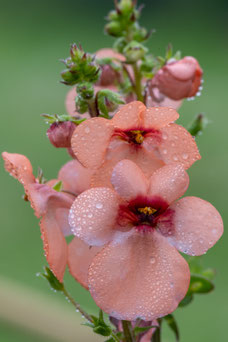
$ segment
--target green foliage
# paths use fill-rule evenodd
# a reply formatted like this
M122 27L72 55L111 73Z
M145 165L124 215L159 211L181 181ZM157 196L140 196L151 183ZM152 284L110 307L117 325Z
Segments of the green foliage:
M195 137L202 134L204 129L205 129L209 122L207 118L203 113L197 115L192 123L189 127L188 130L191 135Z
M175 336L177 342L178 340L179 342L179 331L176 320L175 319L173 315L171 314L168 315L164 317L164 318L169 327L173 332Z
M132 41L126 45L123 51L123 53L126 57L128 63L134 63L143 58L148 51L148 49L142 44L134 40Z
M78 119L77 117L68 115L66 114L59 115L57 114L51 115L53 114L43 114L40 116L42 116L47 124L58 123L68 121L70 121L77 125L78 125L82 122L86 120L87 119Z
M37 274L48 280L48 282L50 286L54 291L58 291L62 292L64 290L64 286L63 283L60 282L52 272L46 265L44 268L44 273Z
M104 114L105 117L108 117L109 112L113 112L114 111L118 108L119 104L123 104L125 103L119 94L107 89L103 89L105 90L100 90L97 94L97 103L99 111Z
M60 192L61 192L63 186L62 181L58 181L54 184L53 188L55 191Z
M61 74L63 81L60 81L67 85L72 85L87 82L91 83L95 83L99 78L99 73L100 69L95 60L95 56L91 55L92 54L85 53L81 46L78 47L76 44L72 44L70 51L70 57L62 61L65 65L67 69L62 72Z

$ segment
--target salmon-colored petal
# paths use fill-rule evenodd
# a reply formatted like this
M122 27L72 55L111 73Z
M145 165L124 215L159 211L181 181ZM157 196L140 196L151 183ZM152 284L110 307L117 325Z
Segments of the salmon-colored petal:
M174 100L168 97L161 93L159 89L155 87L154 86L151 90L151 92L153 95L153 97L152 98L149 94L147 97L146 102L146 106L149 107L170 107L176 110L180 108L182 104L183 101L181 100Z
M102 118L92 118L81 123L75 130L72 137L72 149L76 156L82 164L86 167L92 168L96 168L100 166L104 160L106 151L113 132L113 127L109 120Z
M111 240L115 233L115 227L117 212L119 204L119 199L116 193L112 190L108 188L93 188L84 192L77 197L74 202L71 208L69 218L69 222L72 229L72 233L83 240L88 244L92 246L100 246L106 243Z
M166 165L154 172L150 179L149 191L149 195L162 197L166 202L171 203L183 195L187 189L189 184L189 178L184 168L181 164L172 164L170 165Z
M145 106L142 102L138 101L134 101L121 107L120 109L115 115L112 120L112 123L119 129L123 130L127 130L131 128L137 129L137 128L142 126L142 121L141 117L143 110L144 112L146 108Z
M112 316L119 319L132 321L140 318L146 321L152 320L170 313L175 310L179 303L183 298L188 290L190 275L188 264L176 250L168 243L166 239L154 231L153 233L145 235L134 233L129 238L124 240L120 244L111 243L95 256L89 270L89 286L91 294L98 306L107 313Z
M201 159L197 146L194 139L188 131L183 127L175 124L171 124L161 129L162 137L162 141L159 147L159 151L163 160L166 164L175 163L180 163L187 169L197 160Z
M92 174L92 171L82 166L78 160L72 160L68 162L60 169L58 176L58 179L62 181L63 183L63 189L74 193L77 195L86 190L90 187L91 178Z
M68 264L69 270L71 274L81 285L87 289L88 289L88 270L91 263L94 257L101 249L101 247L92 247L83 242L82 240L76 237L69 243L68 248Z
M143 147L138 150L133 149L135 148L130 147L129 150L129 154L125 157L136 163L141 169L146 177L149 178L156 170L164 165L164 162L157 156L156 151L157 147L152 144L153 145L150 151L147 147L144 143ZM145 141L147 140L146 138Z
M149 128L160 129L160 128L165 126L170 123L175 121L179 118L179 114L177 113L175 109L166 107L150 107L152 108L147 108L143 113L142 115L143 119L143 127L147 129Z
M33 171L32 166L28 158L23 155L20 154L3 152L2 157L4 161L6 171L8 172L15 178L25 187L29 184L35 182L35 178L33 174Z
M133 198L139 195L146 195L148 186L148 182L145 176L140 168L133 162L125 159L121 161L114 167L111 178L111 182L117 192L122 198L127 199Z
M203 254L216 243L223 233L223 224L221 216L215 208L208 202L196 197L186 197L171 205L170 208L174 213L172 219L173 225L173 229L171 229L171 233L168 237L169 242L182 252L191 255L201 255ZM161 232L166 231L166 222L161 220L158 225Z
M96 57L96 58L100 59L107 58L113 58L118 60L122 62L126 61L126 60L125 56L119 53L118 53L112 49L110 48L103 48L99 50L95 53Z
M67 196L57 196L49 198L47 205L47 209L40 222L40 225L43 243L46 258L51 270L59 280L61 282L62 282L67 262L67 244L63 232L68 225L68 217L64 211L68 212L72 201L69 200Z

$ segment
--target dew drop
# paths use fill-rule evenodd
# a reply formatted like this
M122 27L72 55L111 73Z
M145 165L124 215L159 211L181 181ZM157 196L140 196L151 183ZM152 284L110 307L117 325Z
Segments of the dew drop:
M186 153L185 152L182 156L183 159L186 160L188 159L188 154Z
M150 258L150 263L153 264L155 263L155 258L153 257Z
M97 203L96 206L97 209L102 209L103 208L103 204L101 203Z
M90 133L90 128L88 127L85 128L85 133Z

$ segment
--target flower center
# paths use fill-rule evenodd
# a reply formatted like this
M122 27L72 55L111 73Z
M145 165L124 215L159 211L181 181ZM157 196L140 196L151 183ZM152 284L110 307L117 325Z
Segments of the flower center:
M144 132L139 130L133 130L128 132L127 133L127 134L132 142L139 145L143 143L144 139Z
M142 208L137 208L136 217L137 215L138 221L138 225L142 225L140 224L147 225L153 225L154 221L154 213L155 215L157 211L158 210L152 207L147 206Z

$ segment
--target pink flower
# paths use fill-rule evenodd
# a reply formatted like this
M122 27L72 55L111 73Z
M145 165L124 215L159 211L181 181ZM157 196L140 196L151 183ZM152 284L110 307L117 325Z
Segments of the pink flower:
M116 84L115 83L120 81L121 75L117 71L113 69L111 65L107 64L104 64L101 68L101 75L99 80L97 84L99 86L106 87L112 85ZM125 61L126 59L124 56L119 53L115 52L113 49L107 48L103 48L105 49L101 49L96 52L96 58L99 59L109 58L120 64L120 63Z
M73 122L69 121L64 121L66 122L57 122L53 123L47 131L47 135L49 139L52 144L53 145L58 148L70 148L71 146L71 138L76 126Z
M179 116L177 112L171 108L146 108L143 103L136 101L122 107L114 116L111 120L100 118L93 118L85 121L76 128L72 137L72 149L78 159L85 167L97 170L92 180L93 186L97 186L110 185L110 180L112 169L117 162L125 158L129 159L137 163L147 176L150 176L155 170L164 165L178 162L182 164L185 168L189 168L200 156L195 141L185 128L173 123Z
M169 63L160 69L152 80L150 84L150 95L154 98L154 89L158 89L160 91L161 101L162 99L162 94L174 100L180 100L184 98L191 97L195 96L199 89L201 82L203 72L198 62L195 58L187 56L180 60Z
M69 221L73 234L91 246L105 246L93 259L89 269L88 281L90 292L98 306L107 313L115 318L133 321L139 318L149 321L168 314L174 311L187 292L190 278L189 268L187 263L177 250L190 255L201 255L214 245L223 233L223 225L221 217L215 208L209 203L199 198L193 197L185 197L176 202L174 201L185 193L189 182L188 176L182 165L178 164L167 165L157 170L148 181L139 167L130 160L123 160L116 165L112 174L112 181L115 191L109 188L92 188L79 195L75 200L70 211Z
M50 181L44 184L39 184L37 179L34 177L32 167L30 162L25 156L18 154L12 154L5 152L2 155L5 162L5 168L10 174L21 182L24 187L26 194L37 217L42 219L40 221L40 226L45 254L48 264L57 278L62 282L67 263L71 273L86 289L87 287L87 280L88 268L92 259L100 249L96 247L92 248L79 239L75 237L68 246L64 237L72 234L68 223L69 210L75 197L67 193L55 191L52 187L60 179L63 184L63 190L71 192L77 195L83 191L89 188L91 172L80 165L79 161L73 160L64 165L59 172L58 179ZM75 265L77 265L77 270L75 273Z

